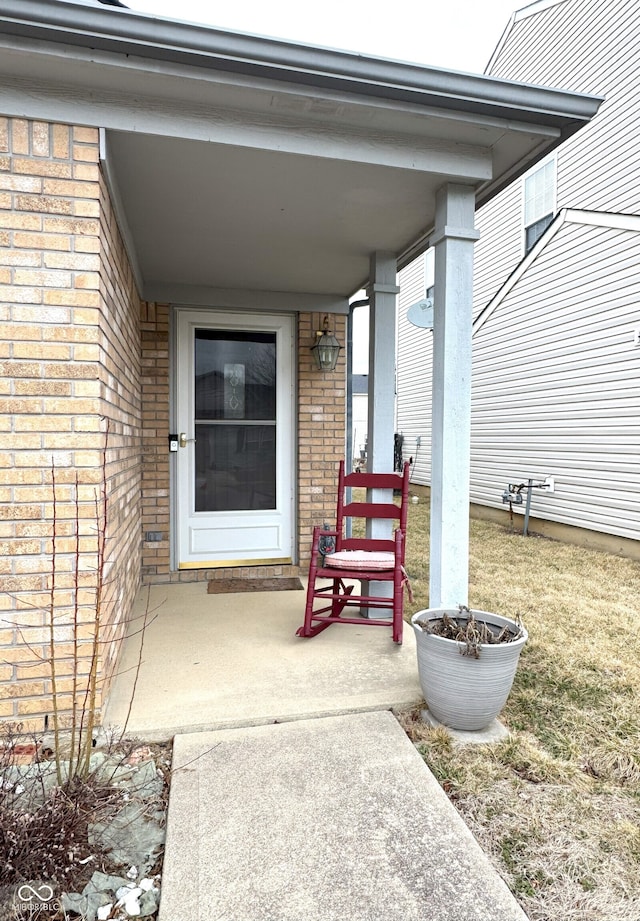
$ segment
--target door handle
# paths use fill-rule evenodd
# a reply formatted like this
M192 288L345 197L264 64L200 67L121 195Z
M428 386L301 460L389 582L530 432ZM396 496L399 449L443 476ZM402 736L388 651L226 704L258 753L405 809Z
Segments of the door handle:
M186 432L181 432L179 435L179 447L184 448L188 445L186 444L191 442L195 443L196 439L194 438L187 438Z

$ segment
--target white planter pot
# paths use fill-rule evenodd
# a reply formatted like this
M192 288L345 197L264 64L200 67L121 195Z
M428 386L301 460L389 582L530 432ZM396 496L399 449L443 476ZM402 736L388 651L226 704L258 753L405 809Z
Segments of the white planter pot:
M445 613L454 618L461 618L458 608L434 608L417 612L411 620L416 636L419 679L429 711L439 722L453 729L466 730L482 730L501 712L512 686L520 653L528 637L526 630L511 620L493 613L476 610L472 612L478 621L483 621L498 632L508 625L516 634L520 629L522 634L517 640L507 643L481 645L479 658L460 654L466 648L464 643L427 633L417 623L440 619Z

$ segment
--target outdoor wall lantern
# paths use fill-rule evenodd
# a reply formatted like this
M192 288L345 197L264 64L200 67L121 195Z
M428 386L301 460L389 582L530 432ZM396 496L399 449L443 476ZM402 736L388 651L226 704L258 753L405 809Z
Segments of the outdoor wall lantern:
M339 353L341 346L333 334L329 329L329 317L325 314L323 322L323 329L316 331L316 339L311 349L316 368L321 371L331 371L335 370Z

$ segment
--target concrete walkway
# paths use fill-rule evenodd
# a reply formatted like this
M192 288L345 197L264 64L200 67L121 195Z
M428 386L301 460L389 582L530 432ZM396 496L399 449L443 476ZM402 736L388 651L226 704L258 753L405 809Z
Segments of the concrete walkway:
M390 711L420 701L414 635L407 626L403 647L393 644L390 630L365 626L334 626L310 641L294 636L303 616L304 592L207 595L205 583L153 586L148 604L155 618L146 631L128 732L148 740L176 737L159 921L527 921ZM122 727L130 705L141 636L128 638L103 723ZM132 631L139 631L146 600L142 593Z
M207 595L206 582L152 586L148 603L154 619L145 631L142 663L126 732L149 741L171 738L176 733L387 708L409 706L421 700L413 631L407 624L401 648L392 642L391 628L351 625L333 626L311 640L294 636L303 620L305 593L301 591ZM112 684L102 725L123 727L132 698L147 591L140 594L131 628L134 634L127 639L117 675Z
M527 921L525 916L390 712L371 712L263 726L177 736L176 741L159 921Z

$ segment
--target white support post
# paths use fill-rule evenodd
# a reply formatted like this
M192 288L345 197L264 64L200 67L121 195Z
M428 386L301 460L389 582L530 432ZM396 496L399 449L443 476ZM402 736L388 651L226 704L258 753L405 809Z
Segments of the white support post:
M395 254L386 252L375 252L370 259L370 283L367 289L369 301L369 369L368 394L367 472L393 472L395 415L396 327L397 266ZM367 521L367 536L372 538L391 539L393 522L382 519ZM371 583L371 593L381 596L392 595L393 587L389 582ZM371 490L368 501L386 502L390 499L388 490ZM386 611L371 609L369 616L385 619ZM363 583L363 595L367 586Z
M369 301L369 367L368 390L368 472L389 472L393 470L393 442L395 419L396 318L396 297L399 291L396 281L397 266L395 254L377 251L370 258L370 283L367 289Z
M471 406L471 362L473 283L473 247L480 234L474 229L475 196L472 187L448 183L437 192L435 230L430 242L435 250L435 285L432 408L432 461L430 551L430 607L453 607L468 603L470 442Z

